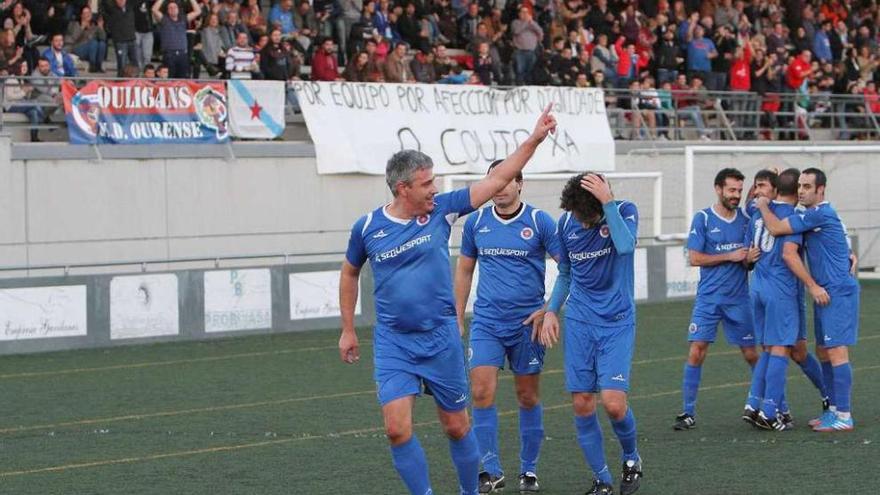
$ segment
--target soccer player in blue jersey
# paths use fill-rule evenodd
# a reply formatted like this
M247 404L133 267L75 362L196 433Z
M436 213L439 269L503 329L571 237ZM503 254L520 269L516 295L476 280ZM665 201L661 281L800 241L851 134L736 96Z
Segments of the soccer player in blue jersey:
M470 331L470 372L474 423L473 427L480 447L483 470L480 474L480 493L488 493L505 486L505 479L499 456L498 441L498 416L495 404L498 370L503 368L506 359L513 374L519 407L520 451L519 492L538 492L537 463L544 434L542 408L539 397L539 375L543 367L544 347L533 340L542 321L545 289L545 260L548 254L558 262L560 258L560 246L555 231L555 222L547 213L520 201L524 178L520 174L492 198L494 205L485 207L470 215L464 225L461 250L455 277L456 306L460 327L464 330L464 317L475 268L479 262L479 280ZM492 164L488 172L492 174L500 161Z
M682 386L683 412L676 417L673 427L677 431L696 427L695 409L702 368L709 346L715 339L718 324L722 323L728 344L739 346L745 361L753 368L758 359L756 350L748 291L748 271L746 261L755 261L759 252L757 248L751 248L752 258L748 260L750 248L743 242L749 221L748 217L739 207L742 198L744 175L734 168L725 168L717 173L714 183L717 201L714 205L700 211L693 218L687 244L690 265L700 267L700 280L688 330L689 352L685 365Z
M787 368L792 349L798 341L799 324L798 277L805 271L799 252L802 240L800 235L790 235L777 238L766 229L763 220L757 215L750 222L747 241L762 252L755 265L750 292L753 307L756 337L766 350L753 374L748 407L758 410L756 425L765 429L783 430L790 427L790 423L783 420L783 403ZM778 175L777 199L770 202L765 195L756 200L756 204L767 203L783 218L794 213L794 207L797 203L797 183L799 172L795 169L787 169ZM763 397L763 402L756 404L758 397Z
M799 181L798 199L805 210L785 219L775 213L763 202L758 203L766 228L775 235L804 234L807 257L815 282L807 287L814 301L814 320L817 348L834 408L826 411L815 425L813 430L823 432L853 430L854 424L851 414L850 401L852 382L852 370L849 360L848 348L857 342L858 330L860 287L854 275L845 228L836 211L824 198L827 181L824 171L814 168L809 168L803 171Z
M416 397L424 388L434 396L441 424L449 440L451 456L457 472L461 495L478 494L479 449L467 413L469 394L465 362L456 316L450 268L448 243L452 224L460 216L471 212L486 202L516 177L548 134L555 129L556 122L548 106L541 115L531 135L489 175L469 187L444 194L437 194L431 158L417 151L407 150L393 155L386 166L386 181L393 194L392 201L360 218L353 225L340 280L340 302L342 325L339 347L342 360L352 364L360 358L354 318L361 268L369 259L373 273L376 317L374 336L374 376L394 466L410 493L420 495L432 494L426 457L413 430L412 412Z
M641 460L637 447L635 418L627 403L632 358L635 341L634 258L639 212L632 202L615 200L608 183L600 174L587 173L578 175L569 180L562 192L561 207L565 212L558 222L557 231L562 249L559 274L550 299L539 336L541 343L549 347L559 340L558 312L568 297L568 307L565 317L566 337L564 343L566 388L572 395L577 440L593 473L593 483L588 495L613 494L612 478L605 459L602 434L596 411L598 393L622 448L623 472L619 491L625 495L633 493L639 488L642 475Z
M826 404L828 396L823 379L821 366L815 356L808 352L806 345L806 318L804 294L804 283L797 283L796 303L797 307L797 340L790 352L791 359L796 362L807 377L814 385L819 392L824 404ZM753 371L753 378L748 401L742 416L743 420L755 426L766 427L766 423L758 422L758 410L764 398L766 372L770 355L769 348L765 346ZM755 176L752 196L765 198L769 201L777 199L778 171L774 170L760 170ZM784 393L780 406L782 422L781 427L788 428L793 427L793 420ZM797 269L795 276L809 278L809 274L803 269L803 264L790 256L785 260ZM745 212L751 218L761 217L754 199L746 205ZM754 265L755 261L750 257L749 264ZM803 250L799 251L800 258L803 259ZM789 174L796 174L797 170L792 170ZM751 239L746 242L752 243Z

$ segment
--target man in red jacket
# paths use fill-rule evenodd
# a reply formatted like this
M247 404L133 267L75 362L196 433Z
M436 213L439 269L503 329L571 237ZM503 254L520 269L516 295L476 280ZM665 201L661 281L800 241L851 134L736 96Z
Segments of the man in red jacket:
M750 74L751 70L751 47L748 35L740 38L741 46L737 47L730 71L730 90L738 94L732 95L730 101L731 118L734 122L735 132L739 137L743 137L743 131L738 129L748 127L754 123L747 111L753 112L757 110L757 100L747 93L751 88Z
M810 76L812 71L811 66L811 53L809 49L804 49L799 56L794 59L790 64L786 72L786 83L789 89L795 91L802 87L806 79Z
M338 64L334 48L334 42L332 38L327 37L322 41L319 49L315 51L312 61L311 68L312 66L311 80L316 81L332 81L341 80L338 70Z

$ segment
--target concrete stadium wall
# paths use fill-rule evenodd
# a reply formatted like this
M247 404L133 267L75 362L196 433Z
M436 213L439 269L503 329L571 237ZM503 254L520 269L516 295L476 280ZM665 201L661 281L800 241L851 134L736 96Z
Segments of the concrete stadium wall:
M215 339L242 335L339 328L338 286L339 263L309 263L212 270L181 270L164 272L13 278L0 279L0 355L115 346L154 342ZM692 297L695 293L699 271L686 266L683 245L638 247L635 255L635 297L638 302L654 302ZM368 266L362 274L356 322L359 326L372 324L375 320L371 273ZM556 278L555 264L550 262L545 283L551 288ZM450 271L456 261L453 257Z
M310 143L239 143L230 147L102 147L14 144L0 137L0 267L13 267L155 260L244 255L330 253L318 260L340 260L352 222L360 215L391 198L381 176L316 174L314 152ZM736 166L748 175L765 166L821 166L829 173L829 199L838 208L848 227L860 235L862 266L880 266L880 195L872 193L880 187L880 161L876 155L850 153L842 154L790 154L697 155L695 208L703 208L713 202L712 177L721 166ZM684 232L684 158L680 143L669 143L667 148L638 149L639 143L618 143L617 170L622 172L659 171L664 173L663 232ZM614 184L616 196L636 201L641 211L640 237L651 237L652 187L650 180L618 181ZM525 186L524 199L556 215L561 182L532 182ZM89 268L71 272L87 274L114 270ZM24 272L0 272L0 277L28 275ZM151 269L178 269L182 266L159 265ZM61 272L42 271L29 273L45 275Z

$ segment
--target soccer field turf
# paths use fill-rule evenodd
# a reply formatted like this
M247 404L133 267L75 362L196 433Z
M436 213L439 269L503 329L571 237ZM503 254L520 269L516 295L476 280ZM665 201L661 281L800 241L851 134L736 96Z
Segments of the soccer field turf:
M397 494L405 491L392 467L372 379L370 332L361 330L362 360L355 367L341 364L336 349L337 332L313 332L237 338L209 342L162 344L0 358L0 494L319 494ZM876 383L880 377L880 283L863 283L860 342L851 352L854 369L853 410L857 428L851 433L816 434L805 423L819 412L819 396L795 364L790 366L787 393L797 426L790 432L761 432L740 421L750 373L737 350L720 341L709 350L698 404L698 428L675 433L670 426L681 408L680 387L690 302L638 306L638 343L633 366L631 404L636 416L645 475L640 493L719 494L772 493L879 493L875 470L880 449L880 399ZM546 436L539 466L543 494L584 493L591 477L576 442L569 399L564 391L561 348L549 350L542 385ZM417 400L416 430L428 456L436 494L457 494L457 482L431 398ZM502 461L511 479L519 470L517 412L510 373L504 371L499 384L500 438ZM619 482L619 446L603 416L609 465Z

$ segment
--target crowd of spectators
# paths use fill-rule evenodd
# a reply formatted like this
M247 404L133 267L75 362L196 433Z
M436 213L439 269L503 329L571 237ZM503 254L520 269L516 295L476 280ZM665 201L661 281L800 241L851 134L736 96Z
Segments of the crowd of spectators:
M394 0L1 0L0 73L11 75L36 74L43 59L48 62L50 76L78 76L78 65L94 73L103 73L108 50L113 49L118 77L229 78L298 79L500 85L553 85L583 87L628 88L635 91L631 97L609 99L612 104L646 111L626 117L638 128L664 129L668 119L662 109L674 108L706 135L699 95L705 91L755 92L761 95L790 94L807 111L814 112L818 94L850 94L864 97L839 111L877 112L880 108L875 82L880 78L880 10L875 0ZM764 97L759 105L768 118L786 106L785 98ZM745 115L734 123L747 124Z

